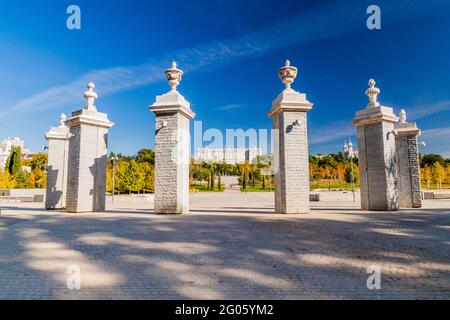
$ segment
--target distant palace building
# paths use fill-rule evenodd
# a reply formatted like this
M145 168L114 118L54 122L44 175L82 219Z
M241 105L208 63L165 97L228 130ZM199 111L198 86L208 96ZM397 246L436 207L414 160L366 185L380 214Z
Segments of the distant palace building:
M358 158L358 151L353 149L353 145L351 139L349 139L349 142L345 141L343 148L343 153L345 158L347 159L354 158Z
M11 152L11 148L14 146L15 147L20 147L22 151L22 156L23 158L27 158L31 155L31 151L29 149L25 149L24 146L24 141L17 137L16 137L12 139L8 137L7 139L4 139L0 145L0 170L4 170L4 169L6 165L7 159Z
M233 164L249 162L256 162L258 156L262 155L262 151L261 148L254 147L252 148L242 148L238 149L228 148L223 149L219 148L199 148L198 151L197 160L201 161L210 162L215 162Z

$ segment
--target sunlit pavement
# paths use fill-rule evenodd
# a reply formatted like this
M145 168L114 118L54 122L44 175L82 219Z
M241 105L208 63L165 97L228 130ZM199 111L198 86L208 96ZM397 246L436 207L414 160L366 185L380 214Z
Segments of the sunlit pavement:
M0 217L0 299L308 299L398 299L450 299L450 201L426 201L423 209L394 212L363 212L358 209L359 203L344 202L312 203L311 215L281 215L273 214L273 193L234 193L200 193L191 195L191 214L179 216L155 216L150 196L148 203L144 198L116 197L113 204L109 198L106 213L69 214L62 212L49 212L42 209L42 204L15 204L1 203L2 213ZM368 290L367 283L369 265L381 268L381 289ZM81 269L81 290L71 290L67 288L68 271L73 265Z

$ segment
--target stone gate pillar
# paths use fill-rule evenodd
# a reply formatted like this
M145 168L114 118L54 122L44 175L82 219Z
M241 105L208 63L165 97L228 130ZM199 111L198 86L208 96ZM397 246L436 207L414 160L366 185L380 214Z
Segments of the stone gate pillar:
M406 112L402 109L400 113L400 123L395 125L396 137L396 155L399 178L399 206L405 208L422 208L421 192L420 175L418 137L421 132L417 127L416 123L410 123L406 122Z
M65 208L66 204L67 173L68 165L69 133L69 128L65 125L66 117L63 113L60 118L60 127L53 127L44 135L48 143L47 179L45 207L47 209L61 209Z
M285 66L279 69L279 76L286 87L274 101L268 115L272 118L273 124L273 144L275 183L275 211L282 214L301 213L309 213L310 207L309 157L308 150L307 127L307 112L312 108L313 104L306 99L306 95L293 90L291 86L297 75L297 68L290 65L290 61L286 61Z
M156 119L155 142L156 146L155 157L155 186L154 209L156 214L181 214L189 212L189 176L190 142L190 120L194 118L195 114L191 109L189 103L176 89L182 78L183 72L177 68L176 63L173 62L172 68L165 70L166 76L172 89L167 93L156 97L156 102L151 106L150 110L155 113Z
M381 90L375 87L375 80L370 80L366 94L369 98L369 103L365 109L357 112L353 124L357 127L358 145L358 150L361 190L361 206L362 210L386 211L393 211L399 209L398 189L397 170L395 154L395 139L394 123L398 121L397 115L395 116L391 107L382 106L376 99Z
M66 122L69 128L70 134L69 144L68 181L66 207L66 211L71 212L101 212L105 210L106 175L108 131L114 124L107 119L107 114L98 112L94 104L97 94L92 90L96 87L90 82L84 96L87 102L87 106L78 111L74 111L71 117Z

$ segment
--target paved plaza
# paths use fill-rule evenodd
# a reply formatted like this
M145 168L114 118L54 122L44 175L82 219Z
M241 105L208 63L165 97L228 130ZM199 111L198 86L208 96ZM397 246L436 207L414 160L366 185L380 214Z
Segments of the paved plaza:
M124 196L116 197L113 205L108 198L106 213L72 213L45 211L42 204L17 203L2 203L2 214L0 218L0 299L356 299L450 299L450 200L425 201L423 209L401 210L397 212L364 212L359 210L360 203L344 202L328 202L312 203L311 215L274 215L273 193L252 193L226 192L190 194L191 214L171 216L153 214L153 203L142 198ZM372 265L381 267L381 290L367 290L367 268ZM81 290L67 290L67 267L77 265L81 271Z

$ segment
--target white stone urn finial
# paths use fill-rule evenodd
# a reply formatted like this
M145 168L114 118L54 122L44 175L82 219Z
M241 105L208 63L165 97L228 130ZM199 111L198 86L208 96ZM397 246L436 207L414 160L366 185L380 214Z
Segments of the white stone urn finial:
M278 72L280 78L285 85L285 90L291 88L291 84L293 83L297 76L298 70L296 67L290 65L290 61L286 59L285 64L285 66L281 67Z
M176 89L177 87L180 83L182 79L183 73L183 71L177 68L177 65L175 61L172 62L172 67L168 69L165 70L165 74L166 76L172 91L177 91Z
M379 106L379 104L377 101L377 97L380 92L381 92L380 89L379 89L375 87L376 83L375 80L371 79L370 79L368 83L369 87L365 92L366 94L369 98L369 106L374 106L372 107Z
M401 124L402 124L406 123L406 119L407 119L406 115L406 111L403 109L400 110L399 119Z
M96 106L95 108L94 102L98 97L97 93L96 93L92 90L95 88L95 84L93 82L89 82L87 86L88 90L84 92L84 98L86 99L87 103L86 109L96 111Z
M65 128L66 126L65 122L67 119L67 117L63 112L60 116L60 128Z

